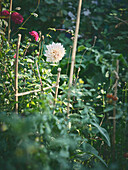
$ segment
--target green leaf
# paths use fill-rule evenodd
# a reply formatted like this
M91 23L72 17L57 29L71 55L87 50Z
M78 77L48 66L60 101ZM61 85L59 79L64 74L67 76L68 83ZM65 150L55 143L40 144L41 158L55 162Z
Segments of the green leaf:
M83 45L82 45L78 47L78 52L79 52L86 49L87 48Z
M72 118L80 118L82 116L76 113L73 114L69 114L69 117Z
M118 57L119 60L127 67L128 67L128 63L127 62L121 53Z
M62 13L65 15L67 15L68 12L66 10L62 10Z
M35 105L35 102L31 101L31 104L34 105Z
M110 145L111 147L110 140L109 136L106 130L98 125L98 124L91 121L91 124L96 127L99 131L105 138L107 140L105 140L109 147Z
M93 155L98 158L106 167L108 167L104 160L98 155L96 154Z
M85 143L83 144L84 150L86 153L91 154L95 156L97 158L107 167L107 165L103 159L98 155L98 152L94 147L87 143Z
M35 62L31 59L27 59L27 62L33 63Z
M3 87L3 84L0 83L0 86Z
M55 31L57 30L54 28L48 28L48 30Z
M103 75L105 72L106 66L104 65L102 65L101 68Z
M95 23L96 22L92 21L92 25L96 31L97 29L98 31L98 28Z
M44 1L48 4L51 4L55 2L52 0L46 0Z
M64 158L68 158L69 156L69 152L64 150L63 148L60 152L60 156Z
M46 22L47 20L48 19L44 16L41 16L40 19L42 22Z
M19 28L19 29L26 30L28 28L20 27Z
M0 30L0 34L5 35L4 31L1 29Z
M113 110L113 106L108 106L105 110L104 108L104 112L108 112L112 110Z

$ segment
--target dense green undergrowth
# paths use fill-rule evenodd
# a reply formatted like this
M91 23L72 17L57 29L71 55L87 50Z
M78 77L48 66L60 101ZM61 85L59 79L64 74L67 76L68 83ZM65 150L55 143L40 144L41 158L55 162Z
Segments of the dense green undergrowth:
M104 5L110 6L106 1L101 3L101 9L94 3L91 7L88 1L86 8L90 10L92 18L90 21L92 23L85 28L89 31L83 34L85 23L82 12L81 26L80 31L81 35L78 40L78 45L76 57L75 68L73 78L73 85L70 89L70 112L68 115L67 111L69 88L69 76L71 60L71 55L74 33L69 29L69 22L72 29L73 29L74 22L65 17L69 8L74 15L77 2L73 8L72 0L69 5L64 6L65 12L60 9L61 13L56 12L52 17L51 14L55 6L52 6L49 10L48 17L45 16L46 8L41 11L42 1L37 11L39 17L30 19L26 22L27 29L16 25L11 21L12 26L11 39L8 44L8 36L6 28L8 25L8 19L0 19L1 32L0 37L0 109L0 166L2 170L29 169L33 170L44 169L48 170L55 169L72 169L76 170L89 169L101 169L124 170L128 168L128 144L127 146L128 135L127 128L128 116L127 112L128 108L128 97L127 93L128 87L128 68L126 48L127 33L127 27L121 28L117 30L120 25L117 25L116 32L108 31L113 29L117 23L112 16L116 13L116 17L120 14L120 10L116 10L116 6L114 3L110 9L106 9ZM63 44L66 50L66 54L59 63L53 63L47 62L45 56L47 45L55 41ZM15 64L15 60L17 37L17 33L22 33L18 59L19 68L18 73L18 92L21 93L34 90L42 89L41 91L18 97L19 115L15 114ZM43 91L44 88L49 87L56 83L57 75L57 70L60 66L61 72L59 87L59 92L56 100L54 99L55 93L55 87L47 90ZM42 31L43 37L40 36L38 41L34 40L29 33L31 30L31 24L27 24L34 21L38 23L36 28L33 24L33 29ZM115 149L112 144L113 134L113 111L116 107L116 138ZM118 100L115 101L107 96L114 92L117 77L119 78L117 87L118 91ZM60 2L51 1L44 1L44 6L49 6L49 4L54 4L58 6ZM40 22L44 22L48 30L43 32L40 28ZM2 7L8 10L9 3L2 1ZM57 30L61 24L63 22L67 29L61 30ZM24 18L27 19L26 5L23 13ZM116 72L117 67L116 63L118 59L119 63L119 73ZM123 10L122 15L125 19L127 10ZM102 15L104 7L106 10L106 16ZM116 37L117 31L120 31L120 35ZM119 44L119 39L125 44ZM59 23L53 19L59 19ZM86 21L91 17L88 15ZM17 2L12 5L17 6ZM47 26L49 22L53 24ZM62 4L68 2L65 0ZM23 2L20 3L22 8ZM33 8L29 11L33 12ZM26 3L31 3L27 0ZM31 2L32 7L34 2ZM83 2L83 7L86 5ZM100 15L101 18L97 19ZM91 37L95 34L94 38Z

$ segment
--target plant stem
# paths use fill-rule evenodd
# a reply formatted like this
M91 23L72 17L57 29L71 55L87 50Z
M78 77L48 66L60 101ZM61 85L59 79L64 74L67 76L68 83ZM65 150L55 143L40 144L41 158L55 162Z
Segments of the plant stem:
M43 86L40 74L39 69L37 62L36 60L36 65L38 73L38 76L40 81L42 92L43 90Z
M10 4L9 13L10 11L9 15L8 28L8 44L10 42L10 38L11 28L11 17L12 5L12 0L10 0Z
M42 36L41 35L41 31L39 31L39 39L40 37L39 44L39 57L40 55L41 49L41 45L42 39L41 41Z
M113 138L112 142L113 146L113 158L115 161L115 151L116 137L116 101L114 101L113 106L114 104L113 111ZM115 73L116 79L114 86L114 96L117 97L117 90L118 82L119 76L118 78L119 68L119 60L117 60L116 63L116 73L115 71L116 75Z
M44 39L44 35L41 36L42 43L41 50L41 54L40 55L42 56L43 51Z

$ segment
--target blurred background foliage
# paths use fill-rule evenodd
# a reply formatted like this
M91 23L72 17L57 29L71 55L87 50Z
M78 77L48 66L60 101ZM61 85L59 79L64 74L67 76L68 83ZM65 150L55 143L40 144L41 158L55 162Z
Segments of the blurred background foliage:
M95 0L93 1L83 0L82 10L81 12L80 35L80 39L84 40L84 42L91 41L90 39L93 39L95 35L96 36L100 39L104 40L104 44L103 45L100 41L98 46L103 49L103 47L110 44L115 50L124 54L125 53L127 34L128 29L127 25L127 12L128 14L127 8L128 8L127 4L127 0ZM40 3L39 7L35 13L39 16L35 18L33 14L31 18L32 19L29 19L25 26L28 30L33 29L38 31L39 29L44 35L48 32L48 28L65 29L67 30L72 29L74 30L77 12L78 2L77 0L67 1L69 0L52 0L46 1L48 0L41 0ZM23 15L25 19L34 11L37 6L37 1L25 0L26 1L14 0L13 3L13 10L20 6L21 7L20 11ZM57 41L58 37L58 34L63 32L58 31L60 32L56 34L52 32L51 34L55 36Z

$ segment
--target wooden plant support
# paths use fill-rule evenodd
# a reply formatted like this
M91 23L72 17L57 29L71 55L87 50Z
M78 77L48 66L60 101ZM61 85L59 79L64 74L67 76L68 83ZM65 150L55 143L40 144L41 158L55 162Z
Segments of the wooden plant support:
M78 8L77 17L76 25L75 34L73 46L72 57L71 67L70 72L69 86L68 101L67 110L67 114L69 114L69 108L70 102L69 104L70 100L70 87L72 86L73 76L74 69L75 59L76 51L78 36L79 27L80 21L80 17L82 2L82 0L79 0L79 4Z
M37 92L41 92L42 90L42 88L35 90L25 92L21 93L18 93L18 59L19 49L21 37L21 34L18 34L18 38L17 47L16 53L15 68L15 102L16 100L15 111L17 115L18 113L18 97L21 96L27 95L33 93ZM43 91L56 87L55 94L55 101L57 101L58 91L60 79L60 76L61 68L58 68L57 80L56 84L53 84L53 85L49 87L43 88ZM40 80L41 82L41 79ZM42 87L42 84L41 85Z
M57 101L58 91L60 79L60 76L61 68L58 68L58 72L56 85L55 96L55 103Z
M18 34L18 38L16 52L15 66L15 103L16 101L15 110L16 114L18 114L18 95L17 97L18 91L18 62L19 50L21 38L21 34Z
M54 100L55 98L54 103L54 108L55 106L57 100L58 92L58 91L60 79L60 76L61 68L58 68L57 72L58 70L58 72L56 84L55 95ZM55 114L55 109L54 109L53 114Z
M58 90L59 86L60 76L61 68L58 68L58 73L57 80L56 84L53 84L53 85L49 87L43 88L44 91L52 88L56 87L55 96L55 100L57 100ZM15 97L16 95L17 97L27 95L33 93L40 92L43 90L41 89L36 89L38 90L34 90L21 93L15 93Z
M19 96L17 97L27 95L33 93L41 92L43 90L40 89L36 89L38 90L26 91L28 92L18 93L14 95L17 96ZM54 84L54 85L49 87L43 88L44 91L52 88L56 87L56 84Z
M115 151L116 137L116 101L114 101L113 106L114 106L113 109L113 137L112 141L113 147L113 158L115 161ZM119 73L119 60L116 61L116 65L115 78L116 78L115 83L113 87L114 91L114 96L117 97L117 89L119 77L118 75Z
M10 6L9 10L10 14L9 15L8 28L8 44L10 42L10 38L11 28L11 17L12 5L12 0L10 0Z

